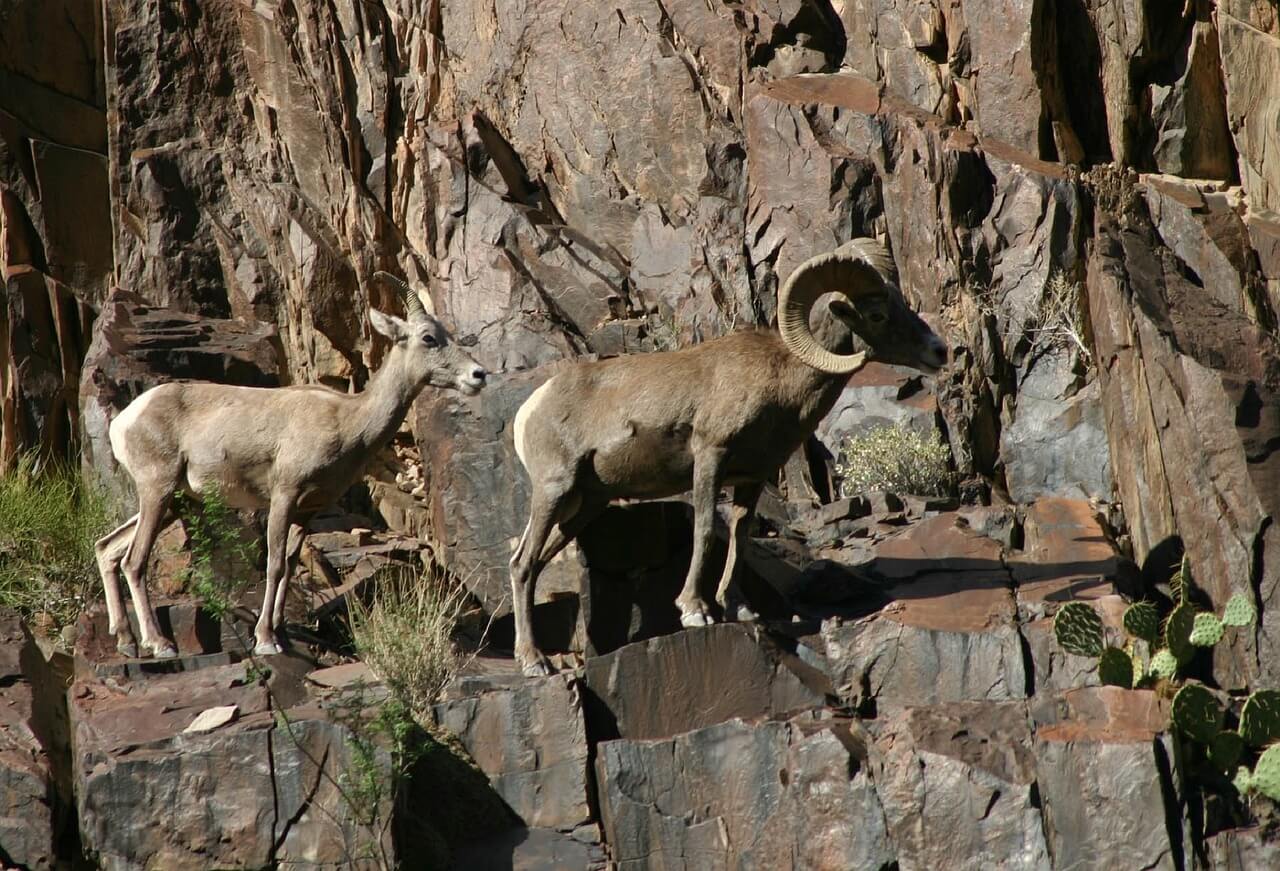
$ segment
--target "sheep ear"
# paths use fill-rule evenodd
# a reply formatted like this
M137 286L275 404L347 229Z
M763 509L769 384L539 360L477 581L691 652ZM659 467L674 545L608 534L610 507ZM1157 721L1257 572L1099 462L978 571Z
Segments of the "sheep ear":
M369 312L370 323L375 330L394 342L403 341L409 337L409 328L407 322L399 318L371 308Z

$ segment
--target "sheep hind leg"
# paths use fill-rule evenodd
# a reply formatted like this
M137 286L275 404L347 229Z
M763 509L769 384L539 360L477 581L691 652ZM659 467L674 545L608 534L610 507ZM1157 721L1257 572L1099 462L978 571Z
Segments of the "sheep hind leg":
M291 523L290 515L294 501L294 494L284 493L273 496L269 510L266 536L267 554L266 587L262 606L255 628L255 641L254 654L261 656L281 653L283 649L277 638L273 619L278 595L284 596L282 588L287 584L288 546Z
M176 646L164 637L150 602L146 582L146 568L152 547L168 516L168 490L166 495L158 498L142 498L136 521L136 528L123 561L123 569L130 591L142 636L140 646L142 652L149 651L155 659L175 658L178 654Z
M729 527L729 547L725 567L717 591L716 600L723 610L726 621L753 622L759 617L749 606L740 584L734 579L748 542L756 505L763 487L759 484L740 484L734 486L733 499Z
M717 451L707 451L695 457L692 492L694 517L693 552L684 587L675 602L681 613L680 621L683 627L694 627L712 625L715 621L708 605L700 592L699 587L707 555L714 543L715 507L722 453Z
M122 595L120 575L121 565L130 545L138 518L136 514L123 524L95 542L95 556L103 584L108 616L108 632L116 638L117 651L129 658L137 658L138 646L129 622L127 610Z
M298 560L305 535L305 526L298 523L290 525L286 548L287 553L283 579L277 590L272 610L272 628L279 631L284 621L284 611L287 591Z
M546 655L538 648L533 632L532 617L537 578L544 564L541 558L553 528L561 516L570 516L577 513L578 506L570 491L547 497L536 489L528 523L511 561L511 579L513 616L515 625L515 656L526 676L543 676L552 674L555 670Z

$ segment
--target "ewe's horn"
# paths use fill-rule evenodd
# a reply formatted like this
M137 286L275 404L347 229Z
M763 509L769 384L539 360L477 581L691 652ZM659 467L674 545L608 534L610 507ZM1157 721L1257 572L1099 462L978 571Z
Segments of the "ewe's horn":
M846 375L856 372L866 364L866 352L847 355L835 354L820 345L813 335L809 321L811 309L821 296L829 292L843 293L856 308L859 298L878 289L883 284L896 284L896 271L891 257L881 244L870 238L858 238L831 252L813 257L795 269L787 279L779 293L778 316L780 333L788 349L803 362L826 373Z
M378 271L374 273L374 277L384 280L398 289L406 310L409 322L421 321L427 313L417 293L404 281L385 271Z

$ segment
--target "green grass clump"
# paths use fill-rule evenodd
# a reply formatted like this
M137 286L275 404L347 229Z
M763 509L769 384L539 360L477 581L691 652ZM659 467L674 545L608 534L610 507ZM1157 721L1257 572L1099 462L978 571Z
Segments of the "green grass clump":
M883 426L846 438L840 448L835 471L841 482L841 489L844 496L876 490L922 496L947 495L952 491L953 477L950 467L950 449L935 435L923 436L911 429L899 426Z
M94 542L112 526L116 513L103 490L83 480L80 474L65 464L38 461L33 454L20 457L10 470L0 474L0 607L13 609L37 628L51 634L72 623L93 602L101 598L101 586L94 555Z

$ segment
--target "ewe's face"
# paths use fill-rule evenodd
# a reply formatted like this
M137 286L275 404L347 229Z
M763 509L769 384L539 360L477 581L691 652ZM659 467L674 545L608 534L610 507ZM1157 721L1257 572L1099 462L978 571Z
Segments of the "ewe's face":
M921 318L895 293L866 293L858 298L856 305L841 297L833 297L828 305L832 315L847 325L868 351L870 359L886 363L909 366L927 373L937 372L947 361L947 349L945 344Z
M456 389L468 396L476 394L484 385L488 374L438 321L426 314L412 323L371 309L370 314L371 323L378 331L389 338L403 354L404 363L410 374L418 383L446 389Z

